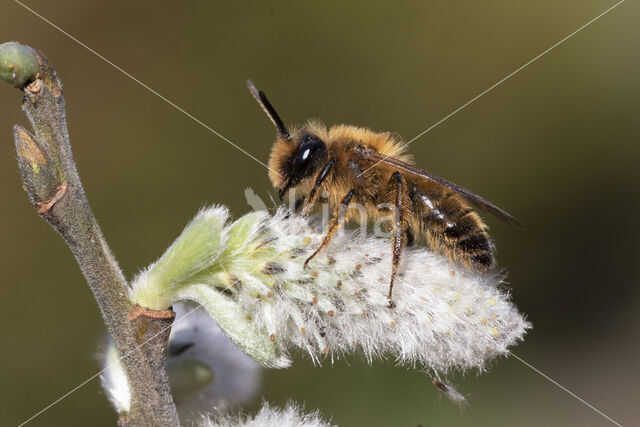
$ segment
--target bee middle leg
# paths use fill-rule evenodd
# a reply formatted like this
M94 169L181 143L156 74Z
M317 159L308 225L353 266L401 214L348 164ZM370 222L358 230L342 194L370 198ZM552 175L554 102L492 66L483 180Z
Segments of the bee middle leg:
M328 245L336 231L338 231L345 221L345 216L350 202L355 193L355 189L351 189L336 207L327 231L320 245L316 250L304 263L303 268L307 268L309 262L324 248Z
M392 299L392 292L395 280L398 274L401 259L403 251L407 243L407 205L409 202L407 190L407 185L405 180L399 172L395 172L392 176L389 182L389 192L394 198L394 203L396 210L393 224L392 239L392 265L388 296L390 309L395 306Z

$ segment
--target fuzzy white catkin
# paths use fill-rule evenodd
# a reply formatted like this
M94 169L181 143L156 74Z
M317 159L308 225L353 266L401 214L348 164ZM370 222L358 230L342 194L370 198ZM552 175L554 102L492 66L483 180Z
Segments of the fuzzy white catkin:
M236 416L220 415L208 417L204 417L201 425L204 427L271 427L275 426L282 427L319 427L332 426L321 419L318 411L308 414L304 414L300 408L290 402L282 409L272 407L265 403L258 413L254 417L244 416Z
M104 354L103 361L103 365L104 369L100 377L102 386L117 413L127 412L130 410L131 396L127 376L120 361L119 355L113 343L110 344Z
M255 397L260 385L261 369L259 365L236 347L202 308L186 303L176 303L173 308L176 313L169 340L167 365L173 399L179 412L181 423L201 422L202 414L250 403ZM131 398L126 375L120 362L116 348L112 342L105 353L104 362L105 370L101 377L102 386L117 412L129 412Z
M310 263L310 268L303 270L303 262L320 244L323 233L312 229L304 218L279 210L273 217L265 212L253 212L228 225L228 212L219 206L202 210L162 257L136 278L130 295L133 302L156 309L163 309L180 300L190 300L202 305L239 347L266 367L288 367L288 349L302 349L317 363L346 354L361 353L367 361L383 357L391 357L402 363L423 366L434 371L446 373L450 369L483 368L488 360L508 353L508 347L521 340L530 325L509 300L509 296L501 287L501 277L497 274L482 275L469 272L424 247L408 248L405 252L394 293L395 308L389 308L387 296L391 262L390 240L348 232L336 236L328 247Z

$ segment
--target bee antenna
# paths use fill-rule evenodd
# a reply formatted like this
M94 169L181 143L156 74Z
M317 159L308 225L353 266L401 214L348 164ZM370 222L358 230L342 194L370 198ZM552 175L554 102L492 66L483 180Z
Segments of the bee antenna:
M267 98L263 91L257 89L253 83L249 78L246 83L249 90L254 99L258 102L268 116L274 124L279 134L280 134L286 139L290 141L291 137L289 133L283 122Z

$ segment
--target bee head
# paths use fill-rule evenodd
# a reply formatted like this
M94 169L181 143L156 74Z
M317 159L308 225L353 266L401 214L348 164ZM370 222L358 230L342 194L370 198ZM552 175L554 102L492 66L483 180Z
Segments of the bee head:
M272 150L269 162L269 175L274 187L278 190L280 199L291 189L298 187L302 184L308 184L316 173L327 161L327 150L325 142L320 137L317 126L307 126L290 134L282 121L262 91L257 90L249 79L247 85L250 92L274 124L277 132L277 138Z
M293 142L289 143L290 147L278 147L278 141L274 147L270 161L270 165L274 166L274 172L279 172L280 176L274 177L272 172L271 177L274 186L278 189L280 199L282 199L288 190L298 187L301 184L309 183L320 169L327 162L327 152L326 145L322 139L316 135L301 131L299 137Z

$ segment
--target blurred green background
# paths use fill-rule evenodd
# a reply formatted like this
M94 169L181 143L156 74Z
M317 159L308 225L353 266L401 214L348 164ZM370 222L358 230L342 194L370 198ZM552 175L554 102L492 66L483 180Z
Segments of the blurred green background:
M508 270L514 299L535 327L514 352L625 426L639 423L639 270L635 268L639 251L640 109L639 4L629 0L414 142L410 149L421 166L473 190L504 207L527 224L525 230L514 229L488 217L498 246L500 264ZM261 160L267 161L274 129L246 91L244 82L249 76L266 91L288 124L318 116L329 124L344 122L397 132L409 140L614 4L610 1L576 1L280 2L57 1L31 0L25 3ZM243 189L251 187L266 200L272 190L264 167L186 117L14 2L0 2L0 41L18 40L45 51L65 85L69 127L77 164L95 214L128 278L157 257L202 205L224 202L237 216L248 211ZM0 355L0 424L17 425L97 372L96 350L104 330L95 302L65 244L34 212L21 188L13 151L12 124L27 122L20 110L21 93L5 84L0 85L0 181L3 207L0 211L3 340ZM452 380L471 402L463 412L443 398L423 374L382 361L369 367L353 358L320 368L300 357L292 369L266 373L261 396L276 404L292 399L317 409L340 425L398 426L609 425L605 419L513 358L498 360L485 375L457 375ZM93 380L32 421L30 425L114 425L116 419L97 382Z

